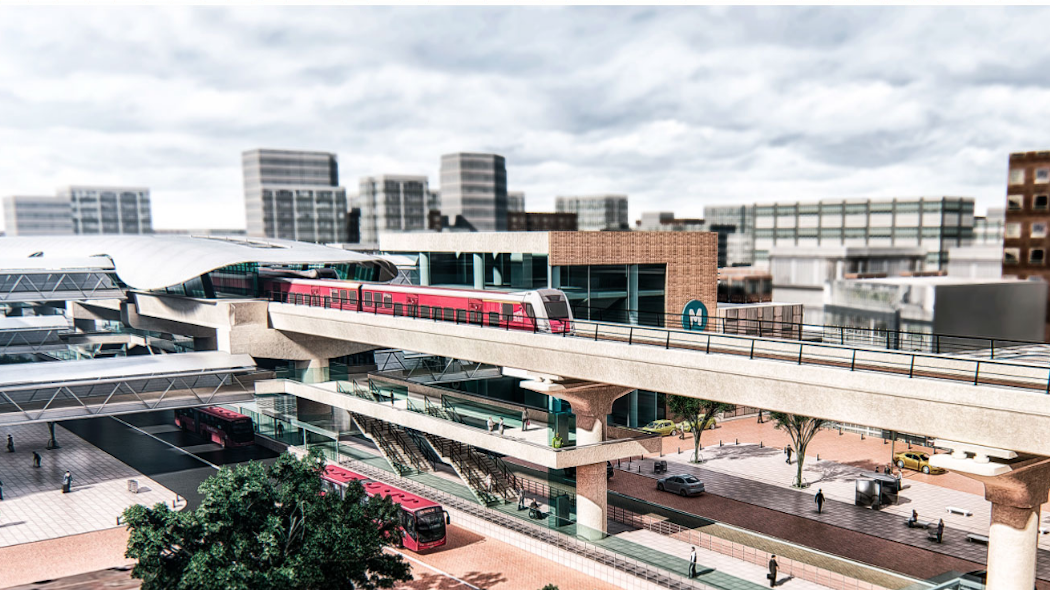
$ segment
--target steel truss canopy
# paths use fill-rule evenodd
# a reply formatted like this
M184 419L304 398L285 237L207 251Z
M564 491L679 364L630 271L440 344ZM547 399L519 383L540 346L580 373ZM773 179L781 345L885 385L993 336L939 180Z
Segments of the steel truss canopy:
M211 351L168 355L139 356L77 361L49 362L0 365L0 424L13 424L99 416L246 401L253 400L255 379L273 378L272 372L259 372L250 356Z
M65 350L67 346L60 336L72 330L69 320L64 316L54 315L48 316L28 316L20 317L14 316L0 317L0 355L13 354L35 353L56 350Z
M370 255L316 244L264 238L225 237L170 235L109 235L90 236L0 237L0 275L67 274L74 272L114 273L124 285L136 290L152 291L180 285L209 272L232 265L253 263L277 265L310 264L355 264L379 270L379 281L388 281L396 277L398 272L393 262ZM7 288L0 279L0 291L8 292Z

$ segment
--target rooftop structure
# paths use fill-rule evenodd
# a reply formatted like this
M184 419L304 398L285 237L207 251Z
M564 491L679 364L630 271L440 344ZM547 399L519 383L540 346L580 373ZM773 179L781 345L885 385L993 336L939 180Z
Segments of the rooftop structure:
M947 275L951 277L979 279L997 279L1002 277L1002 249L1001 241L997 243L953 248L949 249L949 259L947 267Z
M578 217L578 226L581 231L622 231L630 229L628 218L628 199L626 195L597 195L593 196L556 196L556 212L576 213Z
M1010 153L1008 175L1002 265L1003 276L1015 276L1020 278L1039 277L1050 281L1050 269L1047 265L1047 253L1050 248L1050 171L1050 151ZM1044 329L1044 339L1050 343L1050 322Z
M508 211L507 222L507 232L524 231L574 231L578 229L576 213L556 213L540 212Z

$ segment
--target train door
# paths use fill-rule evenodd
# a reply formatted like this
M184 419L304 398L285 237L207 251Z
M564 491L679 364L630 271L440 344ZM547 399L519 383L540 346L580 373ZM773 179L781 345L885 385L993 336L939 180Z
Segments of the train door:
M415 294L406 294L406 304L405 315L414 318L418 316L418 306L419 296Z
M468 323L483 326L483 305L481 300L469 299L468 302Z

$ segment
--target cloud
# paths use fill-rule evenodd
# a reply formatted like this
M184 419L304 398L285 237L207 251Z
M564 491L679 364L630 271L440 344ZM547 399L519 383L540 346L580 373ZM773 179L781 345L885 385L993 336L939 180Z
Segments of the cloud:
M243 227L240 152L257 147L318 149L339 153L342 182L354 193L359 176L382 173L423 173L437 186L440 154L458 151L491 151L507 156L509 187L526 192L529 210L553 210L553 196L606 192L630 194L632 217L646 210L673 210L681 216L700 216L705 204L863 196L960 195L977 197L980 207L1002 205L1008 152L1048 148L1045 121L1050 120L1050 51L1036 42L1050 13L1046 9L908 8L448 8L282 7L260 8L0 8L0 194L49 194L70 183L122 183L152 187L156 227Z

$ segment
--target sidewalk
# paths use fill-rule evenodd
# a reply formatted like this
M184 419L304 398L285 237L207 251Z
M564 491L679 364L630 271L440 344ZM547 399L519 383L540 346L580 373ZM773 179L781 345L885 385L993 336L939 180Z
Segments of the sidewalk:
M5 443L7 434L13 434L16 452L11 454L0 448L0 479L3 483L3 500L0 504L0 547L4 547L117 527L116 519L127 507L137 504L151 506L157 503L166 503L170 506L176 497L174 493L61 427L56 425L56 435L60 449L44 450L50 434L45 423L4 427L0 432ZM72 493L61 493L61 480L67 468L73 475ZM139 494L128 492L127 479L137 479L139 487ZM32 468L32 451L42 455L42 468Z

